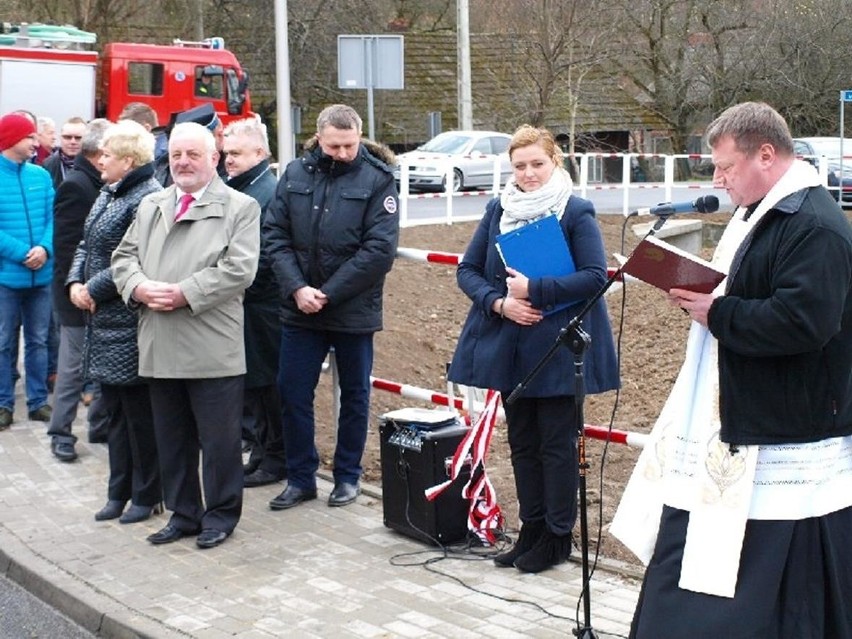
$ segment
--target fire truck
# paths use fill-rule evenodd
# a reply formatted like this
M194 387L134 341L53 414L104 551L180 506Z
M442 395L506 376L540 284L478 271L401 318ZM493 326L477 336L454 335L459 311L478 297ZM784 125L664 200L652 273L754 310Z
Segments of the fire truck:
M173 114L208 102L212 103L223 123L253 116L248 89L248 76L233 53L225 49L222 38L210 38L200 42L175 41L170 45L126 43L107 43L100 54L89 49L97 42L95 34L67 26L4 23L0 27L0 114L24 108L39 116L51 116L59 126L70 117L79 116L87 120L97 116L115 121L125 104L138 101L149 104L156 112L160 126L168 124Z

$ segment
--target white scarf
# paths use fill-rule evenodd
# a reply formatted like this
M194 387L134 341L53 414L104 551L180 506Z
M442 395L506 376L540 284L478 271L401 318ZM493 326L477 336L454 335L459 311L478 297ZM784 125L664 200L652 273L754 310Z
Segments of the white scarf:
M717 341L703 325L692 322L684 362L677 379L634 469L609 530L647 565L655 547L662 506L666 504L690 512L679 584L680 588L726 597L734 597L745 525L750 513L755 471L758 461L758 446L739 446L737 454L719 440L718 372ZM726 273L738 248L765 213L783 198L797 191L821 183L815 169L807 163L796 161L765 197L746 222L742 207L736 211L714 254L713 265ZM721 296L725 284L724 280L713 293Z
M505 233L550 214L556 214L557 220L561 218L571 194L573 184L569 174L564 168L556 166L548 182L535 191L527 192L520 190L516 183L514 176L509 179L500 196L500 200L503 212L500 222L500 232Z

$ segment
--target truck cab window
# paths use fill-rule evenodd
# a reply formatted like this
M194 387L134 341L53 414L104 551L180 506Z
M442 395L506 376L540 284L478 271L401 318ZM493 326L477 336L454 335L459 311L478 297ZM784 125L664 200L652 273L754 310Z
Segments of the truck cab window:
M227 68L226 73L226 81L228 93L227 106L229 115L241 115L246 99L246 94L248 83L248 75L245 71L242 78L238 77L237 72L232 68Z
M128 66L128 94L137 95L163 95L164 79L164 65L159 63L130 62Z
M223 71L221 67L213 66L197 66L195 69L195 96L200 98L221 99L223 95Z

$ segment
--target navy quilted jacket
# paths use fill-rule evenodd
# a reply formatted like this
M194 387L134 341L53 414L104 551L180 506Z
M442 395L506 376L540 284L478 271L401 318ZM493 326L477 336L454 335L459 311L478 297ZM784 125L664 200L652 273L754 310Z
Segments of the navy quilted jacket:
M129 309L119 295L113 280L110 265L111 256L135 216L139 204L146 195L163 189L154 178L153 162L133 170L117 184L104 186L85 222L82 239L76 250L67 281L68 285L77 282L84 283L96 304L96 312L88 317L84 347L83 372L88 379L109 384L120 385L138 382L137 311Z

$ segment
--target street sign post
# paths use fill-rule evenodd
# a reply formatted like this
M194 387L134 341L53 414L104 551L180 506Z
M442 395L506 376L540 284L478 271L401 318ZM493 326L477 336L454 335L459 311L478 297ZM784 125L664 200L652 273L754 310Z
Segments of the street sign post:
M373 89L383 89L400 90L404 88L403 71L403 36L383 35L338 35L338 86L342 89L367 89L368 105L369 137L375 140Z

